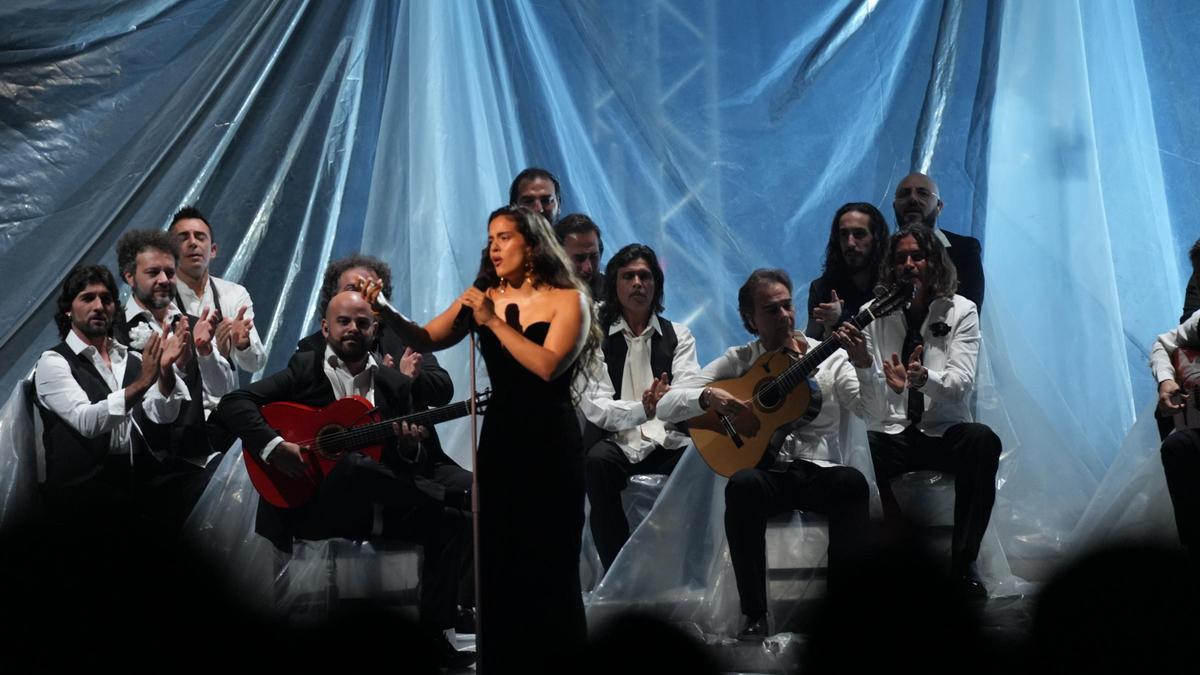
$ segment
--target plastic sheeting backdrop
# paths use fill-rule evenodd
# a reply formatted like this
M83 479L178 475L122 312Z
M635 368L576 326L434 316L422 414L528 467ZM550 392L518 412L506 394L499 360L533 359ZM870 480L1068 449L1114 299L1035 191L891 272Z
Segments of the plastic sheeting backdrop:
M547 166L563 181L564 212L589 212L603 228L607 252L635 240L655 247L667 272L667 315L694 328L703 362L747 338L735 313L736 288L754 266L783 266L803 288L818 273L832 214L845 201L872 201L888 215L894 184L912 168L928 172L940 183L944 227L982 239L988 283L978 408L1006 444L993 523L1005 556L1032 574L1076 543L1138 530L1170 536L1173 528L1146 410L1154 392L1146 364L1149 345L1179 314L1186 247L1199 232L1200 130L1191 122L1199 101L1200 11L1189 2L903 2L868 0L817 3L673 2L318 2L310 0L126 2L12 0L0 8L0 227L2 391L13 391L54 337L50 311L64 270L81 261L114 264L113 242L127 228L164 227L177 206L195 202L210 216L219 250L213 270L250 288L272 371L284 365L297 339L312 329L316 287L326 261L360 249L394 266L397 306L422 319L445 307L473 278L488 212L505 200L509 178L526 165ZM21 396L13 396L0 420L0 520L15 517L31 497L31 432ZM221 521L251 542L245 508L225 522L215 514L230 504L251 503L236 466L224 467L193 520L210 530ZM634 544L650 547L691 500L721 499L712 477L652 512ZM610 577L617 602L642 571L624 554ZM461 393L467 391L465 345L443 357ZM466 430L460 423L443 437L465 464ZM672 583L715 580L690 568ZM690 550L714 546L699 526ZM698 621L719 628L727 616Z

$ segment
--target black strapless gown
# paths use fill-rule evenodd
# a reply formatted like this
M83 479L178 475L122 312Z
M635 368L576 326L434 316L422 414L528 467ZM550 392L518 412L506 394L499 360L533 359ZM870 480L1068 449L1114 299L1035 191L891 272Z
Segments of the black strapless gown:
M478 458L482 620L480 652L482 669L492 675L504 672L561 670L585 643L586 625L578 572L584 514L584 449L570 391L571 377L567 373L547 383L517 363L489 329L479 329L479 346L487 366L493 392L483 422ZM542 345L550 325L541 321L525 328L524 335Z

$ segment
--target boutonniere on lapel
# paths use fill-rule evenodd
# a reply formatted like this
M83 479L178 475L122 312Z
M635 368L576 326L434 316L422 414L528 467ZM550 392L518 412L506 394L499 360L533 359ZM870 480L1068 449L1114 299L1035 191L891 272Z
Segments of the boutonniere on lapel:
M129 332L130 343L129 347L136 351L142 351L148 339L155 331L148 323L138 323L131 328Z
M950 326L943 322L938 322L931 325L931 330L934 337L945 337L950 331Z

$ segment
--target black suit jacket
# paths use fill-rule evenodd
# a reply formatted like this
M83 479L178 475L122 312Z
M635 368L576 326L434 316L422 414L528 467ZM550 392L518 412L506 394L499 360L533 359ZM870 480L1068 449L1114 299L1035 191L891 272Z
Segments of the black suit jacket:
M422 357L420 377L413 381L401 374L403 379L411 382L413 402L416 409L445 406L450 403L453 396L453 383L447 371L441 366L432 352L420 352ZM374 346L375 353L381 358L385 355L390 355L398 363L402 357L407 345L401 336L385 326L381 326L381 333ZM297 352L312 351L323 354L326 346L326 340L321 331L317 331L299 341L297 345Z
M974 302L981 317L983 312L982 308L985 291L985 282L981 256L981 243L973 237L956 234L939 228L950 243L947 252L956 269L959 283L957 294L962 296Z
M304 351L295 353L285 369L223 397L214 415L219 416L222 424L243 441L244 448L257 453L278 434L264 422L258 406L273 402L288 401L316 407L325 407L335 400L333 388L325 374L320 352ZM321 529L322 519L309 504L295 509L278 509L260 499L255 529L282 550L290 550L291 538L320 539L329 535ZM394 369L378 368L375 374L375 402L377 410L386 419L406 414L412 410L411 395L411 381ZM450 461L438 447L425 444L425 453L415 467L399 459L395 446L385 448L382 462L400 471L410 471L423 476L433 463ZM417 482L421 490L439 497L444 496L444 487L420 477Z

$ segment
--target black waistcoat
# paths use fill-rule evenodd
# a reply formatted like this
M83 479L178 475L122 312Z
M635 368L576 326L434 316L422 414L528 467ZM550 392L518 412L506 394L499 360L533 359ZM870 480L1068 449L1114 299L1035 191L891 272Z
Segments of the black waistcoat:
M671 370L678 339L672 323L663 317L659 317L660 332L653 332L650 341L650 357L652 376L656 379L664 373L668 373L668 379L674 376ZM602 349L614 391L613 398L618 400L621 395L626 357L628 352L628 344L622 331L606 335L602 343ZM586 448L605 438L613 435L588 422L584 431L584 444ZM686 431L685 424L678 423L669 426L681 431ZM604 326L605 331L611 326Z
M202 377L198 364L199 355L196 351L194 341L189 331L189 340L192 354L183 370L183 385L188 389L190 400L182 403L178 418L164 431L168 434L160 443L152 439L155 446L174 458L202 461L216 449L223 452L233 440L227 437L217 449L209 440L223 437L222 430L206 423L204 412L204 390ZM129 345L131 327L146 321L141 314L132 324L128 323L121 311L114 324L113 335L118 342ZM184 315L188 318L189 330L199 322L197 317L180 313L175 320Z
M46 456L46 485L65 486L80 482L99 472L109 454L111 432L89 439L76 431L55 413L43 407L39 402L37 406L44 425L43 440ZM95 403L106 399L112 392L105 380L90 360L75 353L64 341L51 349L64 357L70 368L71 375L84 391L90 402ZM140 359L128 356L122 387L127 386L140 375ZM139 426L145 430L148 421L138 404L133 412ZM145 447L137 430L130 432L135 451L145 451Z

